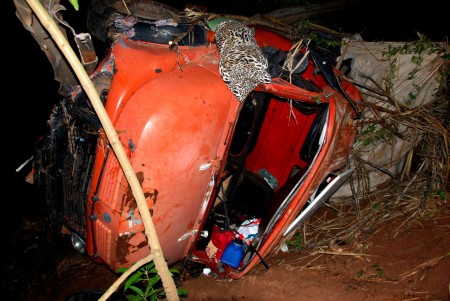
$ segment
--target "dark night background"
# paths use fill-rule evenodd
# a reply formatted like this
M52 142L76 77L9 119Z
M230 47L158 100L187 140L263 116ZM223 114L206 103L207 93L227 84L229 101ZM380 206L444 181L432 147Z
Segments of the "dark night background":
M24 178L30 170L29 164L20 172L14 171L32 155L34 143L44 131L47 118L52 107L60 98L58 92L59 84L53 78L53 70L46 57L30 34L16 17L14 2L10 1L1 1L1 19L3 31L3 65L6 69L2 77L7 79L3 84L3 111L2 126L4 137L3 161L6 165L3 170L6 174L3 186L7 189L4 193L9 196L3 202L4 215L2 221L7 229L12 229L21 224L20 215L33 212L39 208L39 201L34 193L32 185L25 183ZM435 0L423 2L414 5L409 1L359 1L359 5L353 5L346 9L323 18L321 22L333 29L353 33L361 33L364 40L369 41L389 40L394 41L405 41L417 39L416 31L425 34L431 39L437 41L444 41L450 30L443 2ZM208 1L189 1L207 6L209 12L239 13L250 16L256 13L263 13L278 8L274 5L283 1L253 1L246 0L221 2L211 1L215 5L207 5ZM74 10L66 0L60 2L68 8L64 15L75 16L76 20L82 20L82 13ZM162 1L182 9L184 1ZM88 1L79 0L82 9ZM284 1L286 3L293 3L301 1Z
M24 29L20 21L15 16L15 7L12 0L1 1L0 13L2 26L2 66L4 67L2 88L3 92L2 103L3 107L2 126L3 140L3 185L2 212L1 216L3 229L7 239L2 243L8 245L10 240L16 240L17 231L22 225L23 217L42 215L42 205L32 185L26 183L24 179L30 170L30 163L21 171L15 172L20 165L33 155L33 144L44 133L48 116L54 104L60 100L58 92L59 84L53 78L53 69L31 34ZM324 24L335 30L342 28L344 32L361 33L364 40L369 41L389 40L394 41L405 41L417 39L416 31L425 34L432 40L443 41L449 36L448 12L444 5L445 1L440 2L436 0L418 2L414 6L410 0L401 4L396 1L366 1L362 4L354 5L343 11L333 14L322 20ZM270 6L277 1L266 1L271 4L264 5L264 1L209 1L222 4L207 5L208 1L194 1L189 2L202 4L209 7L208 11L250 15L270 11L279 7ZM68 8L64 14L80 14L72 9L68 1L60 0ZM181 1L160 1L167 3L179 3L174 6L182 9ZM10 260L3 255L2 266ZM88 1L80 0L80 6L83 7ZM296 1L283 1L290 4Z

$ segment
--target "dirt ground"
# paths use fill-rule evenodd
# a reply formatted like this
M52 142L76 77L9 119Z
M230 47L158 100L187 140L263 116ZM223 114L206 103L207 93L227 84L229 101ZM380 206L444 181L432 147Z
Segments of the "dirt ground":
M183 287L188 289L190 300L261 300L348 300L450 300L450 203L447 199L439 213L430 218L408 219L400 214L377 227L366 236L345 245L330 244L325 247L319 247L309 251L293 249L285 253L279 252L266 260L271 269L266 269L262 264L240 280L219 279L203 275L195 279L188 279L183 282ZM310 219L312 224L319 222L331 225L322 219L331 209L324 206Z
M450 300L450 215L447 214L435 219L418 221L403 227L404 218L398 217L383 225L366 242L359 242L359 251L355 252L342 247L325 249L310 253L294 251L276 254L267 260L270 266L269 271L261 265L252 272L240 280L226 280L202 275L198 278L185 281L183 286L189 290L191 300L345 300ZM397 237L393 237L399 227Z
M184 272L178 283L189 292L186 300L257 300L261 301L272 300L427 300L450 301L450 203L448 199L440 204L440 212L428 218L416 216L408 220L402 213L383 223L366 237L362 237L347 245L332 245L311 250L299 250L291 247L289 252L280 252L266 259L271 268L267 269L261 264L240 280L224 279L202 274L195 278ZM2 247L4 256L2 286L4 300L62 301L71 294L78 291L89 290L104 291L113 283L117 276L103 266L93 263L90 259L75 252L66 238L53 235L47 230L43 219L25 217L21 228L11 236L10 242ZM328 209L324 206L315 216Z

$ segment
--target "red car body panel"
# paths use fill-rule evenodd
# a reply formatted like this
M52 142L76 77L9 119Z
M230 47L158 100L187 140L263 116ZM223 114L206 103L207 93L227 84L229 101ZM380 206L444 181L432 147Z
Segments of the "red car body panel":
M141 183L165 257L170 265L191 254L193 259L210 265L218 273L223 275L195 244L203 228L207 214L213 205L219 179L224 173L226 157L242 104L234 97L221 78L218 68L219 55L214 44L198 46L180 46L174 50L165 45L133 41L122 37L115 42L105 60L114 59L114 73L105 106ZM105 139L99 139L89 195L88 229L87 253L115 269L129 266L149 253L143 225L132 195L118 163ZM274 78L271 84L261 84L254 90L281 97L313 104L327 103L329 117L323 144L312 167L287 208L258 252L264 257L270 254L280 242L283 232L299 213L314 190L331 172L345 165L358 126L353 109L340 93L324 85L322 79L315 82L324 86L320 93L306 91L279 78ZM316 114L304 116L291 108L287 102L273 102L269 106L254 150L246 160L246 167L255 172L263 168L270 170L281 186L286 182L293 166L306 169L309 163L294 155L300 152ZM255 30L258 44L288 50L292 45L290 41L265 29ZM256 256L241 270L227 268L225 274L239 279L260 261ZM348 91L356 100L358 95L353 86L347 84ZM93 78L101 74L107 63L100 65ZM308 77L313 77L311 66Z
M117 72L114 76L108 96L106 108L113 121L121 141L140 180L143 191L148 197L148 205L168 263L174 263L187 254L189 239L178 240L185 235L194 236L195 231L199 230L208 200L206 196L212 193L214 179L226 149L226 145L240 105L223 82L217 68L217 55L214 47L180 47L177 52L158 44L144 44L120 39L113 48L111 55L121 60L115 60ZM133 263L149 253L143 226L135 203L118 163L108 147L100 139L89 200L95 196L99 200L92 203L94 211L89 214L98 217L92 224L96 229L87 244L88 253L100 257L107 264L117 268Z

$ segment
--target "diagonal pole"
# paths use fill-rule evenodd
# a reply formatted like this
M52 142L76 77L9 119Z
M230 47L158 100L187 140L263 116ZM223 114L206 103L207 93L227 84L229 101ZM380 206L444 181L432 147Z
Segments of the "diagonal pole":
M39 0L25 0L36 15L41 23L48 31L61 51L67 59L72 67L88 97L102 125L104 131L108 139L121 166L125 176L129 184L141 215L150 249L150 255L143 262L139 261L140 266L136 264L129 269L129 273L152 260L154 261L157 270L162 282L166 295L168 301L178 301L179 298L175 284L167 265L157 235L143 192L135 173L119 139L116 131L101 101L93 84L78 58L57 25L41 4ZM123 279L119 278L99 300L106 300L120 285Z

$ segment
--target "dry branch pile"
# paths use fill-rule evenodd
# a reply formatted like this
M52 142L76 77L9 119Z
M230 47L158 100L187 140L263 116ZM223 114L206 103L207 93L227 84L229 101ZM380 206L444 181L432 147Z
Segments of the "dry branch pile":
M366 238L376 230L383 223L399 215L404 216L405 223L413 222L415 218L428 218L436 216L441 212L448 194L450 184L449 137L449 85L448 44L431 42L421 35L417 41L406 43L367 43L360 41L355 43L366 56L374 60L356 59L350 76L361 89L365 108L362 127L357 137L352 153L351 163L357 171L351 182L346 184L351 192L349 197L342 193L332 199L326 214L319 216L304 225L302 236L305 247L312 248L331 246L336 242L346 244Z

